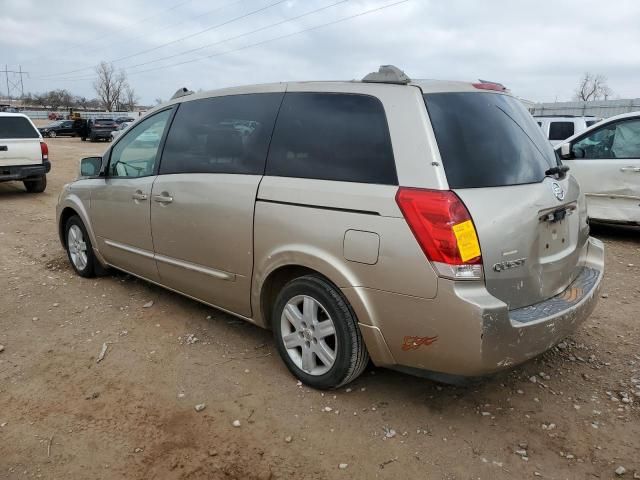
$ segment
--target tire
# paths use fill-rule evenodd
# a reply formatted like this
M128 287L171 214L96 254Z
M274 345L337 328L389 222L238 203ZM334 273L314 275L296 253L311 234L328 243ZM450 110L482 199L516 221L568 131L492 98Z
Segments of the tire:
M83 136L82 138L81 136L81 141L86 141L87 139L87 138Z
M23 183L28 193L41 193L45 191L47 184L46 174L41 176L34 179L24 180Z
M65 247L69 261L76 273L82 277L91 278L96 276L96 265L100 265L95 257L90 239L83 223L79 216L73 215L67 221L64 227L64 231Z
M293 280L286 284L278 295L272 310L272 324L275 341L279 354L292 374L308 386L319 389L337 388L354 380L360 375L368 364L369 356L354 313L339 290L319 275L308 275Z
M95 142L96 140L95 136L90 136L89 138L90 142Z
M58 134L54 131L50 131L48 136L52 138L55 138L57 135Z

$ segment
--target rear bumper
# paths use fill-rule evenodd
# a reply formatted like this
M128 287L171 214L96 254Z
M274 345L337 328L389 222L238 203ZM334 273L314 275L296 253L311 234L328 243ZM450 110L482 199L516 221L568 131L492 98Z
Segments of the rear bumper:
M45 160L42 164L18 166L0 166L0 182L13 181L17 181L41 176L49 173L51 166L49 161Z
M108 130L103 131L92 131L89 136L95 138L101 138L110 139L111 137L112 130Z
M361 330L374 363L413 373L434 373L461 376L480 376L507 369L524 362L548 350L572 333L589 317L596 305L604 271L604 247L598 239L590 238L576 278L563 293L536 305L509 311L506 304L489 293L482 282L456 282L440 279L436 299L425 299L360 288L343 289L362 323Z

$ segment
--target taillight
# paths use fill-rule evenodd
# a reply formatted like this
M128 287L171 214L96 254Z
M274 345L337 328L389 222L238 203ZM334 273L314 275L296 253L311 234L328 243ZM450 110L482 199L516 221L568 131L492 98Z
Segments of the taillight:
M396 201L421 248L440 276L455 279L481 279L483 274L481 250L474 224L466 207L454 192L448 191L400 187L396 195Z
M481 82L472 84L476 89L496 91L503 92L505 92L509 90L503 85L499 83L494 82L490 82L482 81Z
M48 160L48 147L46 143L44 142L40 142L41 151L42 159L43 161Z

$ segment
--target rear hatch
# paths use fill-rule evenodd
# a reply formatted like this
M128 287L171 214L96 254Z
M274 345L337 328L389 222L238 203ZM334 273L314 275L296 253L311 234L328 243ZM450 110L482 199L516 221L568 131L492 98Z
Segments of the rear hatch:
M111 132L117 130L118 125L112 120L104 120L98 119L93 122L92 130L99 132Z
M41 138L38 132L28 119L22 116L0 116L0 167L31 165L42 163Z
M578 264L581 252L588 238L588 228L583 208L578 207L580 193L578 183L569 175L562 179L544 174L548 169L558 166L557 158L551 146L532 117L518 100L506 94L489 92L451 92L424 94L425 99L450 187L466 205L474 223L480 244L487 290L513 309L538 303L563 291L579 273Z

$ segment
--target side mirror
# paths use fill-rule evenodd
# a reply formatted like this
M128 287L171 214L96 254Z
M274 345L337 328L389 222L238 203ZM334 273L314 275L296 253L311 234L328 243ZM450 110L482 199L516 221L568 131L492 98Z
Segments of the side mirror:
M572 156L571 148L571 144L570 143L566 143L561 145L560 150L560 157L563 159L570 159Z
M85 157L80 162L80 177L95 177L99 176L101 172L102 162L102 157Z

